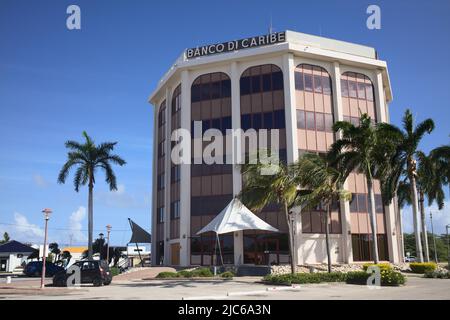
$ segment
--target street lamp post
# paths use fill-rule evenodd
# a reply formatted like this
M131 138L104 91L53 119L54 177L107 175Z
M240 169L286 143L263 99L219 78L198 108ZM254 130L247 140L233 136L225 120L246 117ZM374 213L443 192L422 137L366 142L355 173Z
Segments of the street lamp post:
M106 227L107 231L107 259L106 259L109 266L109 250L110 238L110 234L112 226L109 223Z
M43 258L42 256L43 262L41 278L41 289L45 289L45 284L46 264L46 259L47 253L46 246L47 240L48 226L48 222L51 212L52 214L52 209L46 208L41 212L44 213L45 225L44 241L43 252Z
M431 231L433 240L434 252L435 262L438 263L438 258L436 246L436 240L434 234L433 224L432 215L432 211L430 211L430 215Z

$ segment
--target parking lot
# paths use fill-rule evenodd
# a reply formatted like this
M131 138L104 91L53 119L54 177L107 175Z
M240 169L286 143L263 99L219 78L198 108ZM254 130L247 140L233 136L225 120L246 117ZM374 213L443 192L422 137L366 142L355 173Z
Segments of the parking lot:
M248 299L261 300L272 299L277 300L302 299L306 300L327 299L360 299L364 300L393 299L407 300L416 299L450 299L450 280L442 279L426 279L416 276L409 276L407 286L397 287L384 287L377 289L370 289L366 286L350 285L339 283L313 284L294 287L270 286L260 283L260 277L244 277L226 281L222 280L142 280L138 279L126 280L114 280L111 285L99 287L85 286L78 288L56 288L48 287L41 291L29 279L25 284L18 281L8 287L0 282L0 299L67 299L71 300L78 299L84 300L89 299L97 300L102 299L140 299L211 300L215 299L224 300L228 299L233 300Z

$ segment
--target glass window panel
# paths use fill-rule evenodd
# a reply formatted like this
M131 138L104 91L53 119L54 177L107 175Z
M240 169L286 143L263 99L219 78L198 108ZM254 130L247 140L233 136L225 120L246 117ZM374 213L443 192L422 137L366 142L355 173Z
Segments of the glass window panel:
M231 125L232 120L231 122L231 116L227 117L224 117L222 120L222 127L223 133L226 133L226 129L231 129L232 123Z
M352 194L352 198L350 202L350 212L358 212L358 208L357 204L356 195L354 194Z
M325 131L328 132L333 132L333 118L332 114L325 114Z
M251 116L250 114L246 114L241 116L241 126L244 131L245 131L251 128Z
M301 72L296 71L295 74L295 89L301 91L299 90L304 90L304 84L303 77L303 73Z
M221 96L222 98L226 97L230 97L231 95L231 81L228 79L221 81Z
M211 85L211 99L216 99L220 98L221 94L220 92L221 88L221 83L219 82L212 82Z
M356 98L357 96L357 89L356 82L351 80L348 81L349 89L349 96L352 97Z
M366 94L367 100L372 101L373 101L373 89L372 84L365 84L366 88Z
M268 112L263 114L263 128L268 129L272 129L273 127L273 114L272 112Z
M312 112L306 112L306 129L310 130L314 130L315 128L314 113Z
M331 86L330 77L328 76L322 76L322 81L323 93L329 95L331 95Z
M316 130L319 131L325 131L325 130L324 113L317 113L315 114L316 118Z
M221 130L221 120L219 117L218 119L214 119L212 120L212 124L211 128L212 128L216 129Z
M250 77L242 77L240 80L240 91L241 95L245 95L250 94Z
M280 129L285 128L285 114L284 110L278 110L274 112L274 128L276 129Z
M263 91L268 92L266 91L271 91L271 74L264 74L263 77Z
M195 84L197 85L193 85L191 91L191 100L192 102L196 102L201 101L201 85L199 84Z
M341 95L344 97L348 97L349 95L348 85L348 81L343 79L341 79Z
M312 91L313 84L312 75L310 74L305 74L304 81L305 91Z
M358 96L359 99L366 99L365 88L365 83L359 82L357 82Z
M383 208L382 198L381 194L375 194L375 202L376 212L381 213L385 212L384 211Z
M305 112L302 110L296 110L297 114L297 128L300 129L304 129L306 128L305 121Z
M260 75L256 75L251 77L252 87L252 93L257 93L261 92L261 88L260 77L261 79Z
M320 75L314 75L314 91L317 93L322 93L322 80Z
M210 83L206 83L201 85L201 96L202 100L209 100L210 98Z
M272 73L272 90L274 91L283 89L283 75L281 71L277 71Z
M262 120L260 112L252 115L253 120L252 127L256 130L258 130L262 128Z
M367 212L367 195L365 194L357 194L358 208L358 212Z

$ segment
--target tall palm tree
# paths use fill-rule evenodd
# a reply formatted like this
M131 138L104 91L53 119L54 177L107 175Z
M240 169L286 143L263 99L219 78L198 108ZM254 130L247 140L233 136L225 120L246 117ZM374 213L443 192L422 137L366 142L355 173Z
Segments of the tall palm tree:
M436 169L438 173L439 172L441 179L443 185L447 185L450 189L450 144L446 144L448 145L443 145L434 149L430 152L430 156L437 167Z
M70 171L73 167L77 167L73 181L76 193L80 187L88 184L89 191L88 198L88 258L92 259L93 249L92 251L93 235L93 190L95 182L95 173L97 169L102 169L105 171L106 181L111 191L117 190L117 183L115 174L110 164L116 164L122 166L127 163L122 158L115 154L111 154L117 142L106 142L96 145L89 135L83 130L83 136L85 140L83 144L75 141L70 140L65 143L66 148L70 150L67 155L67 161L63 166L58 177L58 183L65 183L67 177Z
M420 236L418 199L417 180L417 158L418 148L421 140L426 133L431 133L434 128L434 123L432 119L427 119L420 123L414 126L414 120L411 112L408 108L403 117L403 129L391 124L383 123L379 125L381 131L389 134L394 137L391 141L395 143L395 152L388 158L389 162L388 169L384 171L382 184L383 192L383 200L389 202L395 197L398 185L402 175L406 175L409 181L412 207L413 211L413 220L415 233L416 249L419 262L424 261Z
M299 192L294 204L308 209L321 208L325 209L324 220L326 240L326 245L328 268L328 272L331 272L331 265L330 242L329 238L330 230L330 218L332 205L341 201L351 201L351 193L341 188L345 181L345 167L342 171L338 166L332 166L330 162L324 157L316 154L308 153L302 156L297 162L292 165L297 180L302 189Z
M389 140L387 136L387 132L385 136L381 136L377 125L373 125L370 117L366 114L362 114L359 121L358 127L346 121L339 121L334 124L333 128L335 132L341 132L341 138L334 142L331 147L328 154L330 158L340 162L346 169L346 178L351 171L355 171L364 175L367 185L369 205L368 209L372 234L372 250L375 264L379 262L378 248L376 230L376 215L374 189L374 179L378 177L379 165L391 150L391 146L385 142Z
M298 185L293 174L288 166L281 163L277 165L273 164L269 165L264 161L260 161L256 164L246 164L242 166L243 183L243 187L239 195L242 202L252 210L260 210L269 204L279 204L283 209L288 228L289 240L289 247L291 259L291 273L295 273L294 236L292 228L293 224L291 220L292 214L290 210L296 196ZM264 174L265 169L273 172L275 174Z

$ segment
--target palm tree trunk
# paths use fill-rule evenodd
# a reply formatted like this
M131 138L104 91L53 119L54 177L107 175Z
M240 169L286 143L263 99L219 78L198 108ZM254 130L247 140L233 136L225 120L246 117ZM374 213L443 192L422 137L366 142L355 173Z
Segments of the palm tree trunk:
M419 191L419 202L421 221L422 234L422 238L424 253L424 258L425 262L429 262L429 252L428 237L427 232L425 215L424 202L424 196L423 192L420 188Z
M290 258L291 264L291 274L294 274L296 271L296 264L294 252L294 238L293 229L292 231L293 224L289 216L289 211L288 206L286 202L284 202L284 206L286 221L287 221L289 240L289 248L290 254L291 260Z
M89 185L88 206L88 259L92 261L93 251L93 182L91 177L90 179Z
M328 273L331 273L332 270L331 269L332 266L331 261L330 242L329 235L329 218L331 213L330 206L328 203L327 210L325 220L325 226L326 244L327 257L328 267Z
M379 261L378 249L377 236L376 214L375 201L375 200L373 188L373 181L371 177L366 177L368 190L368 199L369 201L368 206L368 210L370 218L370 222L372 234L372 250L373 260L376 265Z
M416 249L416 253L418 260L418 262L424 262L422 248L420 237L420 229L418 221L418 216L419 212L418 208L418 204L417 187L415 178L414 174L410 173L409 176L411 188L411 195L413 214L413 219L415 235Z
M397 210L398 217L399 221L399 228L401 236L400 238L401 242L402 258L402 262L404 262L406 254L405 253L404 239L403 224L402 212L398 202L398 197L396 193L395 200L395 207Z

